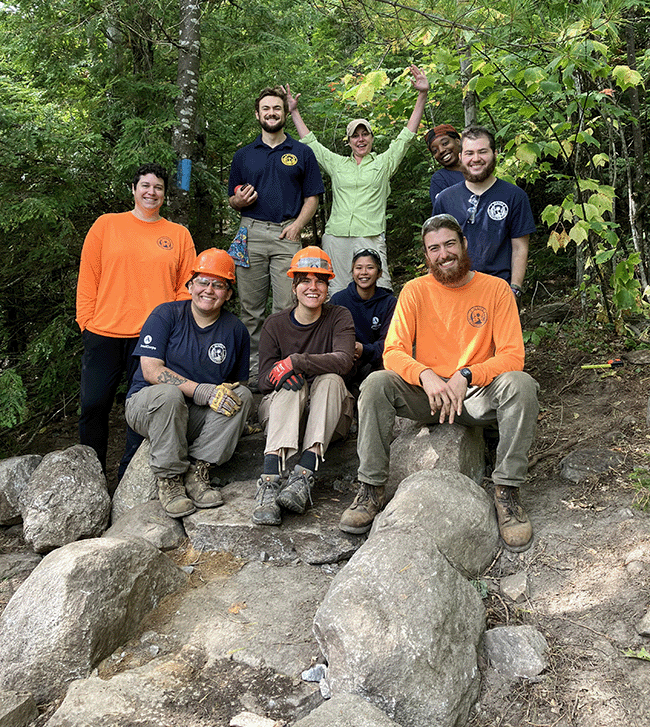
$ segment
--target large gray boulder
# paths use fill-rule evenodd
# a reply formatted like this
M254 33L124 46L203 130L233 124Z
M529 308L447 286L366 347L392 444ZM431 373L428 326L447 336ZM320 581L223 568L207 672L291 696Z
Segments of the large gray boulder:
M387 717L385 713L357 695L343 693L335 696L325 702L306 717L295 723L294 727L400 727L397 723Z
M385 531L400 532L407 540L414 528L422 529L454 567L470 578L475 578L489 567L499 546L499 534L493 502L486 492L467 476L456 472L439 470L428 470L410 476L401 482L395 495L375 521L372 532L380 535Z
M47 555L12 597L0 618L0 689L30 691L39 702L48 701L63 692L68 682L88 675L95 665L134 634L143 618L166 595L185 584L187 577L170 559L145 540L92 539L72 543Z
M118 485L113 496L111 516L111 522L115 523L131 509L150 500L158 499L156 479L149 465L150 445L146 438L137 450Z
M414 527L408 534L399 527L376 533L362 546L335 578L314 619L315 634L329 665L329 680L333 695L347 692L362 695L404 727L431 725L438 727L457 727L464 724L479 693L478 648L485 625L485 612L477 590L442 556L426 528Z
M485 462L483 433L481 428L470 428L456 424L447 424L429 425L402 418L397 418L394 432L396 436L390 447L389 491L393 490L403 479L419 471L435 469L457 471L479 483L483 480Z
M135 506L127 512L104 533L103 537L142 537L151 543L157 548L164 551L179 547L186 538L183 526L179 520L169 517L161 506L160 502L157 498Z
M80 539L99 536L106 528L110 511L110 497L107 490L106 480L94 450L86 445L75 445L63 451L52 452L45 456L32 475L21 495L21 508L23 519L23 532L25 540L36 553L44 553Z
M6 526L18 523L22 518L20 506L20 497L34 471L38 466L43 458L39 455L26 455L18 457L14 457L0 461L0 526Z

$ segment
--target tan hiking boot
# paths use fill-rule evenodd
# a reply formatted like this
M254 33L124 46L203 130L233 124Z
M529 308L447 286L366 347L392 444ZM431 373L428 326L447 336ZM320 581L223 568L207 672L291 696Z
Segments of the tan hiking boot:
M187 497L183 481L183 475L175 475L169 478L157 477L158 494L160 502L166 513L171 517L177 518L186 516L194 512L195 508L191 500Z
M185 474L184 483L187 494L196 508L209 508L221 506L224 502L221 492L217 489L211 487L210 480L209 463L198 460L194 463L191 463L189 468Z
M531 546L533 532L531 523L525 511L519 501L518 487L496 485L494 497L497 517L500 534L506 549L515 552L521 552L526 550Z
M362 534L370 530L373 520L383 507L385 502L385 488L370 485L359 481L359 490L352 504L344 512L341 517L339 524L339 529L345 532L356 534Z

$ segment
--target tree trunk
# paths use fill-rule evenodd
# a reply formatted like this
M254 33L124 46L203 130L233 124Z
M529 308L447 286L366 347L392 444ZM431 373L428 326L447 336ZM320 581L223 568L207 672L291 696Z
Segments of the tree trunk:
M170 209L174 220L187 226L189 222L190 208L190 182L192 161L195 155L195 129L197 106L198 85L200 66L200 0L179 0L180 20L180 29L177 83L180 93L175 105L177 122L172 134L172 144L178 160L178 170L176 184L171 187Z

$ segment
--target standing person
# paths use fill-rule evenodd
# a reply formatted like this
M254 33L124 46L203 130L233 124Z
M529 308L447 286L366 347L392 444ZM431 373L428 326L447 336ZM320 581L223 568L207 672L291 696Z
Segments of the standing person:
M424 138L434 159L443 167L432 174L430 185L430 197L433 204L437 195L444 189L464 181L464 176L462 171L460 135L451 124L442 124L428 131Z
M150 466L156 477L160 502L169 517L184 517L199 508L216 507L224 503L220 491L210 486L210 466L223 464L232 457L252 407L253 398L249 390L238 382L248 380L249 336L243 322L222 307L232 296L235 277L234 263L226 251L213 248L200 253L192 267L192 276L187 284L191 299L165 303L157 307L146 320L134 354L139 363L126 403L126 419L136 432L150 440Z
M495 487L494 498L500 534L506 548L517 552L528 548L532 539L531 522L519 501L518 492L527 475L529 448L533 440L538 412L537 383L524 370L524 346L516 302L505 280L470 270L467 242L457 221L451 215L441 214L428 219L422 227L422 240L429 273L406 283L400 295L385 344L384 363L387 370L372 373L361 386L357 448L360 463L358 472L359 490L354 502L342 515L339 528L350 533L366 533L385 501L384 492L388 477L393 426L396 415L432 424L455 421L468 426L497 427L500 435L492 477Z
M82 359L81 384L80 442L94 448L105 473L109 426L109 414L122 376L126 371L128 388L138 364L132 357L142 326L150 312L161 303L189 297L185 285L191 274L191 267L196 254L192 237L186 228L161 217L160 210L164 202L168 179L166 169L151 162L138 168L132 182L134 208L128 212L102 215L89 230L82 249L76 300L76 319L82 333L84 349ZM127 450L120 466L121 475L141 440L127 432Z
M247 228L250 267L237 266L237 279L242 319L251 335L251 386L257 379L259 341L270 285L273 293L273 313L288 308L291 302L291 283L286 274L293 256L301 247L300 236L303 228L313 216L318 206L318 196L324 192L322 178L313 152L284 132L288 110L287 99L283 88L263 88L255 102L255 114L262 130L260 135L251 143L236 152L232 161L229 183L229 205L241 213L241 226Z
M310 498L315 474L334 435L345 436L351 424L353 404L343 378L352 368L354 345L354 326L350 312L343 307L327 304L329 282L334 276L330 259L320 248L311 246L297 252L288 271L296 303L290 308L272 315L265 321L260 342L260 390L266 395L260 404L258 415L267 432L262 475L257 482L256 505L252 515L252 523L260 525L281 525L281 507L302 514ZM301 457L283 487L281 479L286 459L300 450L300 430L305 418Z
M529 199L525 192L517 186L499 179L494 174L497 161L494 136L486 127L472 126L463 131L461 139L461 158L463 165L464 182L442 191L433 202L433 214L449 213L458 220L468 241L468 252L475 270L497 276L509 282L513 293L517 299L521 298L527 263L529 235L536 230Z
M352 373L346 380L347 387L357 399L359 384L373 371L383 368L382 359L385 338L398 300L389 288L378 287L377 282L382 273L381 260L378 252L371 249L363 249L354 254L352 262L352 280L345 289L332 296L331 300L332 304L344 306L351 312L355 327L355 366Z
M300 94L292 96L287 83L287 95L292 119L302 142L313 150L320 165L331 176L333 201L331 211L322 240L323 249L330 255L336 276L331 289L332 294L344 289L351 280L351 264L353 255L357 250L370 247L380 252L383 274L378 283L384 287L391 287L386 250L386 207L390 189L390 181L415 137L425 108L429 86L426 75L413 65L409 67L413 77L410 84L418 91L416 103L406 126L390 145L388 150L380 154L373 152L374 139L370 123L365 119L354 119L346 126L347 139L352 152L348 157L334 153L321 144L303 121L296 105Z

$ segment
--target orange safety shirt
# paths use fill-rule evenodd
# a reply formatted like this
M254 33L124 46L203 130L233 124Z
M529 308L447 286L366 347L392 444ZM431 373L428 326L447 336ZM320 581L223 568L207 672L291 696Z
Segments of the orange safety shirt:
M142 221L130 212L101 215L89 230L83 246L77 288L77 321L82 331L86 329L103 336L118 338L137 338L144 322L155 306L165 302L190 298L189 293L185 285L192 276L192 268L196 255L193 240L187 228L162 218L155 222Z
M525 353L520 322L515 298L506 280L476 272L467 284L457 288L446 287L429 274L406 283L400 295L386 339L383 358L385 368L398 373L408 384L421 386L419 377L423 370L430 369L446 380L461 368L468 367L472 372L472 385L487 386L497 375L508 371L523 370Z

